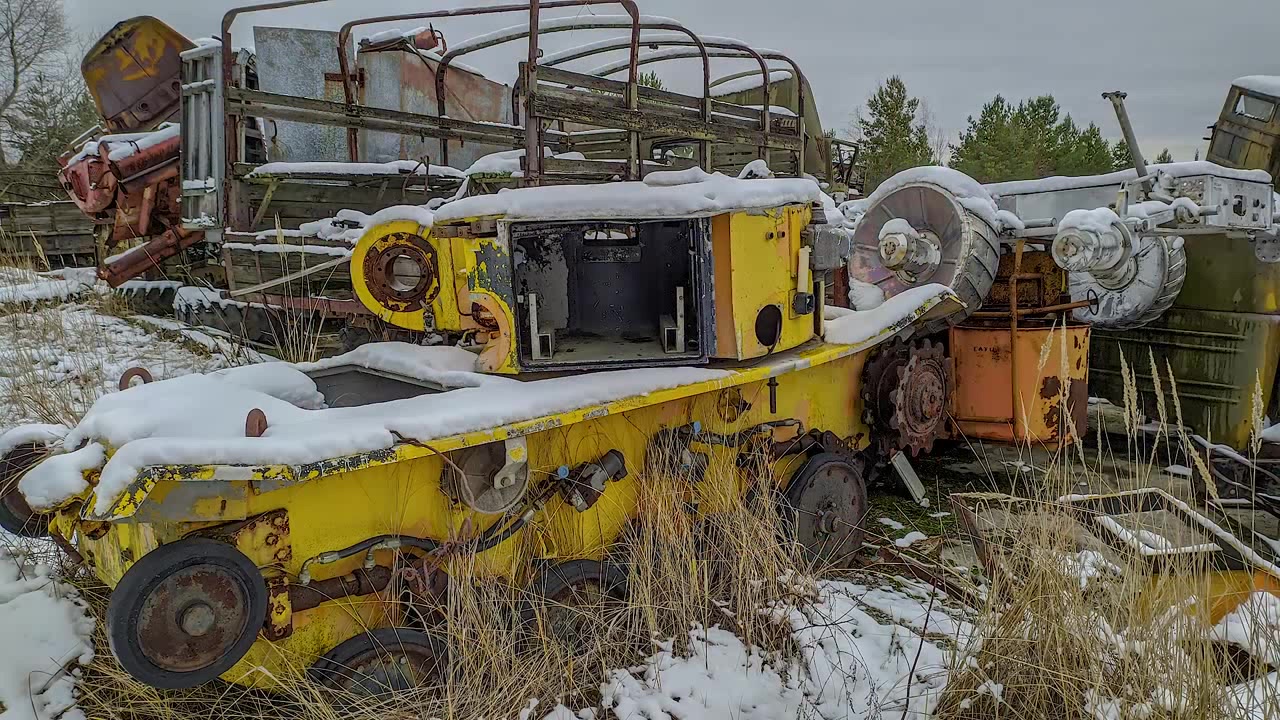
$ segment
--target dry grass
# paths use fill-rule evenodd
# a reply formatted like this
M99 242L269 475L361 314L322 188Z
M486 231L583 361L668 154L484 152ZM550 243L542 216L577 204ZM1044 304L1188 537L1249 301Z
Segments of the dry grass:
M88 716L167 720L214 713L219 717L264 720L326 720L330 718L513 718L538 697L545 713L558 701L570 707L599 707L601 683L610 669L635 666L655 651L655 641L686 637L691 625L720 625L765 648L792 652L788 633L758 611L776 600L796 599L779 579L792 576L801 568L792 548L778 537L775 510L768 502L729 502L722 511L698 520L689 508L689 485L671 478L642 483L644 515L612 561L629 564L629 602L605 598L572 607L556 606L520 586L477 577L466 555L450 560L447 600L426 626L449 642L452 670L445 686L356 701L306 682L288 682L273 692L255 691L219 682L186 691L159 691L134 681L117 666L106 644L100 615L97 637L99 657L85 673L79 705ZM74 577L99 613L106 604L107 590L84 573ZM567 635L549 621L553 615L572 617L573 632Z
M84 570L65 569L98 614L97 660L84 670L79 705L87 716L130 720L174 720L205 716L240 720L300 720L515 717L536 697L543 713L558 700L571 707L598 707L601 681L610 669L633 666L654 652L656 642L685 637L693 625L722 625L757 647L794 656L791 635L759 610L777 602L801 602L791 578L822 575L830 569L811 567L780 537L773 477L760 468L747 474L757 486L729 496L697 496L686 479L653 472L639 483L641 518L613 557L628 567L629 603L605 599L569 610L577 620L573 637L560 636L545 622L554 609L527 591L523 578L513 585L479 577L464 555L449 560L447 600L426 624L449 643L452 669L444 687L355 702L306 682L288 682L271 694L219 682L188 691L159 691L135 681L117 666L104 639L107 589ZM1049 468L1019 490L1041 502L1037 511L1006 528L1012 575L991 577L987 606L979 609L974 639L960 645L936 717L950 718L1280 718L1280 698L1262 696L1250 707L1242 707L1231 685L1270 670L1257 659L1244 658L1206 640L1205 629L1179 602L1200 592L1203 566L1175 563L1155 592L1140 558L1104 553L1100 573L1082 584L1078 570L1082 541L1077 526L1055 500L1098 470L1074 449L1057 454ZM41 376L21 374L40 365L40 342L27 342L6 363L19 373L0 401L16 405L26 417L65 422L79 416L104 377L76 386L36 387ZM14 337L55 339L89 348L107 346L111 339L99 325L70 330L60 314L0 313L0 329ZM1124 455L1135 458L1132 481L1140 484L1156 456L1133 435ZM1280 648L1274 626L1258 623L1255 644ZM1131 432L1140 418L1135 389L1125 411ZM302 338L293 347L303 355L316 345ZM516 620L533 615L532 626Z
M1061 718L1074 720L1280 718L1280 700L1271 689L1251 697L1242 684L1276 671L1265 658L1215 640L1207 624L1212 568L1205 553L1170 561L1158 570L1139 553L1119 553L1088 534L1060 498L1079 491L1081 484L1102 487L1100 467L1090 464L1082 450L1059 452L1024 494L1033 499L1027 511L1015 515L995 513L982 519L996 532L998 562L1006 569L989 578L988 606L981 609L974 641L955 656L951 676L935 716L942 719L1011 718ZM1159 454L1137 430L1143 419L1132 366L1124 362L1124 414L1130 487L1144 487L1157 470ZM1127 527L1158 532L1180 546L1206 540L1166 515L1143 513L1123 516ZM1236 615L1250 626L1246 639L1251 648L1273 648L1273 662L1280 658L1280 625L1261 616L1259 607L1245 605ZM1176 382L1166 366L1164 376L1153 358L1148 358L1156 388L1158 420L1182 425ZM1180 449L1201 479L1213 487L1205 460L1185 431L1175 431L1175 436L1154 438ZM1114 457L1099 431L1100 458ZM1165 388L1174 410L1166 417Z

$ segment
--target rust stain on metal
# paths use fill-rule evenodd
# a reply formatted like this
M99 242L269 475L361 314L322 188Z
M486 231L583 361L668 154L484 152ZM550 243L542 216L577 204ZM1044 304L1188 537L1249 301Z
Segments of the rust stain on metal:
M245 430L245 436L255 438L262 437L265 433L268 427L267 419L264 412L258 408L251 409L246 417Z
M144 385L153 381L153 377L149 371L141 367L134 367L125 371L121 376L118 383L118 389L122 391L128 389L134 379L140 379Z
M364 262L364 275L370 292L382 305L396 312L408 312L417 310L431 303L440 293L440 285L437 255L434 247L424 238L413 233L395 232L379 240L366 256Z
M293 608L290 599L288 582L286 577L282 575L276 575L267 579L268 597L268 610L264 624L263 635L268 641L279 641L291 635L293 630L292 621Z
M238 636L247 619L245 613L249 604L234 577L219 569L197 564L177 571L163 580L140 606L136 624L139 649L150 661L167 670L182 672L206 667L220 659Z
M305 586L296 584L288 586L288 599L294 613L314 608L325 602L347 597L355 597L373 594L381 591L389 585L392 575L391 569L383 566L375 566L367 570L359 570L348 575L322 580L313 581Z
M238 522L215 528L205 534L233 545L247 556L259 567L285 564L292 560L292 550L288 512L282 509L273 511Z

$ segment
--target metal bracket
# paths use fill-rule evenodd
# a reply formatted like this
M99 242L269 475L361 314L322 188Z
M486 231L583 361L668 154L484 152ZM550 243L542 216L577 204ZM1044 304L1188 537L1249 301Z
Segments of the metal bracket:
M528 454L526 438L522 437L510 438L505 441L506 463L494 476L493 485L495 489L503 489L514 485L519 479L518 474L527 470Z

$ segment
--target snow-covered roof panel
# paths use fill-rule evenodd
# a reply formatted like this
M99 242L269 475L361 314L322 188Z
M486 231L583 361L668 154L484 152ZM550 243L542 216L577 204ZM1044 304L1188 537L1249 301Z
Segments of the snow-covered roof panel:
M1235 86L1253 92L1274 97L1280 97L1280 76L1272 75L1253 75L1237 78L1231 83Z
M496 194L475 196L447 203L436 211L436 222L441 223L476 217L499 216L514 220L623 219L640 220L708 216L737 210L776 207L791 204L808 204L822 200L818 183L806 178L740 180L717 173L710 175L703 173L693 182L682 182L691 179L685 170L678 184L668 184L670 172L650 173L643 182L622 182L587 185L563 185L505 190Z
M1127 169L1111 173L1087 176L1059 176L1037 179L988 184L984 187L993 197L1002 197L1113 185L1117 186L1128 180L1137 179L1136 170ZM1206 161L1190 161L1162 164L1152 164L1147 166L1149 172L1161 171L1175 178L1179 178L1206 175L1253 182L1271 183L1272 179L1266 171L1229 168Z

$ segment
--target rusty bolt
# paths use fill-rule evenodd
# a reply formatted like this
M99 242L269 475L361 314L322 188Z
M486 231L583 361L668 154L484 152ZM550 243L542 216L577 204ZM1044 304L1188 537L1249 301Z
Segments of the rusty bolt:
M291 549L287 548L281 548L275 552L274 557L277 562L286 562L290 560L292 556Z
M246 418L245 433L246 437L261 437L266 431L268 426L265 414L261 409L255 408L248 413Z
M153 381L153 376L145 368L139 367L134 367L125 371L120 378L118 384L118 389L122 391L128 389L134 379L141 379L143 384L149 383Z
M265 544L269 546L276 545L279 541L279 537L276 533L271 533L266 535L264 539Z

